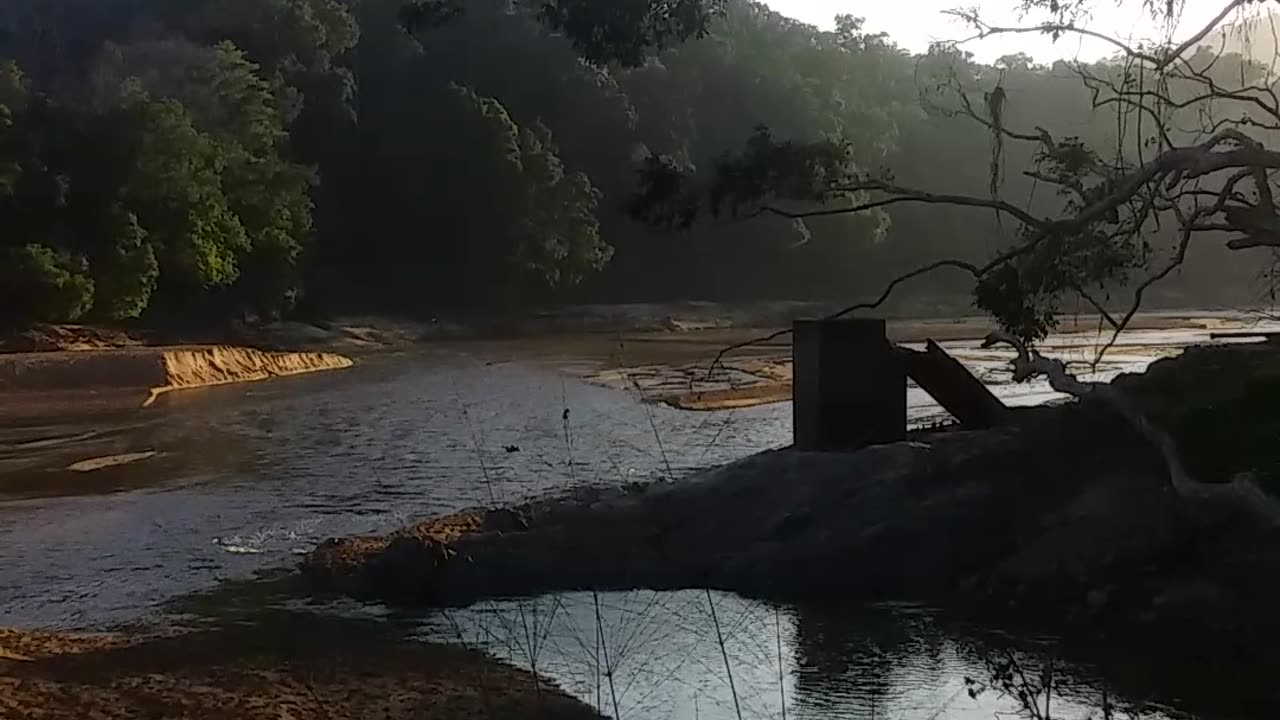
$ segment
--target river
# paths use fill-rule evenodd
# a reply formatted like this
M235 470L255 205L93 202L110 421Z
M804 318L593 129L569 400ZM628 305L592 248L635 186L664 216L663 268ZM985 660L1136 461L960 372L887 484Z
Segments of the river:
M631 393L589 385L560 372L555 358L519 363L519 351L478 355L462 345L367 357L352 370L168 395L147 411L116 418L75 420L34 430L0 448L0 626L93 629L164 617L182 599L296 563L298 555L328 537L383 531L413 519L478 504L499 504L578 485L679 477L791 441L790 404L694 414L642 402ZM990 718L1012 707L991 691L971 698L964 678L983 677L985 655L923 608L877 607L855 616L767 606L722 594L633 592L486 603L463 611L387 621L408 622L424 637L471 643L548 675L582 699L628 718L712 718L787 717ZM1206 330L1134 332L1097 372L1104 379L1208 338ZM983 352L973 343L950 343L948 347L1016 404L1053 398L1044 387L1000 384L1003 355ZM1055 718L1096 707L1101 690L1081 669L1063 673ZM137 462L82 473L67 469L72 463L97 456L156 453ZM910 415L916 423L936 419L939 410L914 390ZM1092 345L1068 336L1046 346L1084 357ZM332 612L378 612L339 603Z

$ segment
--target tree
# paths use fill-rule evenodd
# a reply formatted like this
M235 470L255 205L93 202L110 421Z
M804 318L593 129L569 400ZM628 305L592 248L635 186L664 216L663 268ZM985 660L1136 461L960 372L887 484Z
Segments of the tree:
M830 161L853 150L841 137L788 147L765 137L755 139L745 153L719 163L715 178L695 193L700 208L715 210L728 199L738 214L769 214L795 219L873 211L889 206L914 205L963 207L992 214L1008 227L1012 240L986 261L941 258L895 280L889 287L934 269L953 268L975 278L975 304L993 315L1007 331L1024 340L1041 339L1055 324L1065 297L1079 295L1094 306L1118 334L1136 313L1147 290L1182 266L1193 238L1222 236L1230 249L1280 248L1280 221L1276 219L1271 172L1280 166L1280 155L1266 146L1280 126L1275 78L1268 68L1242 57L1200 48L1228 17L1255 4L1254 0L1230 0L1213 21L1182 42L1135 47L1108 37L1119 53L1102 64L1064 63L1090 98L1090 109L1112 113L1123 129L1110 148L1097 146L1077 137L1056 137L1042 126L1015 127L1006 121L1010 102L1003 70L993 78L976 72L953 53L942 87L951 104L944 111L984 129L990 140L989 194L981 195L916 189L897 182L890 171L870 172ZM1056 213L1001 196L1008 146L1028 147L1031 161L1022 174L1056 189ZM980 37L1016 32L1104 35L1074 22L1079 3L1030 2L1049 16L1031 27L992 28L973 13L960 13ZM671 200L653 189L690 192L659 163L645 175L641 210ZM1110 313L1103 294L1128 285L1133 299L1121 313ZM1177 9L1176 4L1152 10L1160 18ZM1007 71L1026 71L1022 63L1009 60ZM1173 241L1167 247L1156 246L1158 237Z
M1082 295L1118 314L1106 294L1142 277L1178 241L1170 222L1148 222L1142 240L1119 244L1102 223L1036 240L1025 221L994 204L999 199L1037 221L1068 217L1077 179L1086 190L1139 165L1164 138L1107 87L1162 89L1175 104L1195 99L1205 85L1148 68L1123 55L1103 63L1039 65L1012 55L991 66L974 62L957 43L914 57L846 15L829 32L791 20L752 0L506 2L500 0L404 5L404 0L102 0L0 1L0 57L14 58L30 75L0 72L0 212L5 223L4 249L35 244L86 262L94 287L93 318L195 321L284 315L312 288L310 310L430 311L435 305L530 301L789 297L827 298L862 293L927 258L950 258L960 271L932 286L942 303L964 302L973 270L1021 242L1045 248L1004 259L982 273L978 299L1029 338L1050 327L1058 308ZM1267 69L1228 53L1206 50L1189 61L1222 90L1242 75L1265 85ZM1171 143L1193 145L1203 109L1223 105L1202 99L1162 111ZM1188 287L1196 267L1239 269L1228 250L1198 250L1176 287ZM663 214L691 227L677 234L632 221L632 213L661 224ZM691 223L712 210L753 223ZM1255 107L1245 130L1259 132L1268 115Z
M706 35L711 22L722 10L724 0L615 0L606 3L593 0L552 0L544 3L527 3L526 7L534 8L542 22L551 30L565 35L584 58L595 63L613 63L633 67L643 64L650 52L690 39ZM402 5L399 15L402 25L411 33L426 28L436 28L453 21L467 12L468 7L457 0L419 0Z
M71 322L79 319L92 307L94 287L84 259L59 253L48 247L36 244L30 244L4 251L0 265L0 300L6 309L0 322L13 323L19 326L36 321Z
M654 159L647 165L637 211L652 220L689 219L702 209L719 210L727 197L735 214L771 214L795 219L870 211L897 205L951 206L992 214L1011 228L1010 240L985 262L943 256L891 279L877 299L845 308L832 317L879 307L904 282L947 267L974 279L974 302L1001 324L984 346L1006 343L1018 350L1013 363L1015 381L1045 375L1055 390L1108 405L1163 455L1173 488L1183 497L1237 503L1269 524L1280 524L1280 503L1257 485L1250 470L1217 484L1196 483L1185 471L1176 441L1118 390L1105 384L1080 382L1061 361L1040 356L1032 344L1053 329L1064 298L1073 295L1088 301L1114 330L1097 355L1100 359L1137 314L1147 290L1184 265L1193 240L1212 237L1232 250L1264 249L1269 255L1262 265L1274 268L1280 255L1280 228L1272 174L1280 167L1280 153L1268 147L1280 131L1280 103L1274 66L1203 46L1228 18L1258 4L1253 0L1228 0L1214 19L1184 40L1134 46L1078 24L1084 3L1032 0L1023 6L1049 14L1043 22L1024 28L992 27L973 12L959 12L981 38L1004 33L1085 34L1108 41L1119 51L1110 61L1097 64L1065 63L1090 95L1090 108L1114 113L1118 126L1112 147L1096 146L1078 137L1057 137L1043 126L1019 127L1008 122L1005 72L1028 71L1020 61L1005 62L993 81L962 62L952 66L940 84L953 99L948 114L974 122L991 136L988 194L929 191L902 185L889 172L867 173L842 161L852 152L839 137L791 147L761 132L741 155L721 161L712 182L691 190L677 167ZM1056 212L1003 196L1006 145L1030 147L1032 161L1022 174L1055 188ZM1112 313L1103 292L1128 286L1133 296L1122 312ZM1156 19L1169 19L1181 6L1175 1L1148 5ZM725 349L720 357L755 340ZM955 56L955 45L938 54Z
M311 232L313 171L284 159L286 113L275 90L243 52L226 41L208 47L169 37L122 44L106 42L85 63L81 76L62 84L81 87L80 93L59 98L31 89L15 64L6 65L0 83L3 123L0 127L0 214L7 231L0 244L46 270L55 284L66 285L52 270L91 277L90 303L73 314L113 321L180 315L187 322L247 313L263 317L277 316L291 307L301 283L296 261ZM24 315L26 321L64 319L69 314L59 310L49 317ZM32 301L30 308L56 308L52 303Z

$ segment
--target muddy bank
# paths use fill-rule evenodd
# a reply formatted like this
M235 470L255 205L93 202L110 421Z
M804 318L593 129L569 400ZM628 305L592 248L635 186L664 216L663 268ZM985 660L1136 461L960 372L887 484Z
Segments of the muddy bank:
M280 612L226 627L144 636L112 635L67 635L0 629L0 715L8 720L163 717L189 717L213 720L274 720L285 717L326 719L373 718L392 720L541 717L586 720L600 716L544 680L466 649L403 640L379 624Z
M1018 608L1055 623L1074 622L1132 635L1139 642L1280 660L1280 531L1233 506L1190 502L1173 492L1159 455L1105 408L1072 406L1020 410L1010 426L991 431L917 433L909 441L842 455L773 451L677 482L578 493L503 510L477 510L419 524L389 536L328 541L310 554L303 570L320 588L388 602L430 606L568 590L678 589L706 587L784 601L853 603L883 599L910 600L1003 613ZM1210 483L1246 470L1274 487L1280 464L1274 438L1280 422L1249 398L1280 397L1280 348L1275 345L1199 348L1119 382L1157 422L1174 432L1189 466Z

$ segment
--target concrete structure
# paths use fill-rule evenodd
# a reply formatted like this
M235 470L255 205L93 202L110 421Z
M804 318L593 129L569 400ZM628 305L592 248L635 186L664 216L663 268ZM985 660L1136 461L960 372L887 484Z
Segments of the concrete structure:
M793 387L794 445L797 450L818 451L854 450L869 445L905 439L907 425L906 374L905 364L887 338L884 320L859 318L838 320L803 320L795 322L793 328Z

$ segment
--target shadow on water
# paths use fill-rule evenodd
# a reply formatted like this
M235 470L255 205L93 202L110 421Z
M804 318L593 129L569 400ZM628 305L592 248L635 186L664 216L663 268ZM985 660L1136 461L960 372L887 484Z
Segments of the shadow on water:
M925 609L906 607L883 607L828 616L797 608L778 608L725 594L685 591L661 593L574 594L517 603L488 603L424 620L421 637L462 642L526 668L537 667L575 696L613 715L638 718L802 718L982 720L1017 716L1025 705L1014 695L998 690L985 658L1004 649L956 634ZM1053 717L1084 720L1103 705L1101 683L1064 663L1057 668ZM1148 706L1142 714L1117 716L1158 720L1172 716ZM1034 668L1038 657L1023 646L1014 651L1028 668Z

